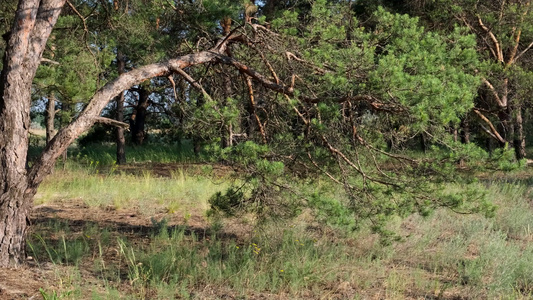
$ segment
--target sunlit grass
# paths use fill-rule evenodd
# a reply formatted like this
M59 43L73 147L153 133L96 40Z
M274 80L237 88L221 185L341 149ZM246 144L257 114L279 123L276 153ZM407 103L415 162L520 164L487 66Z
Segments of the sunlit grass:
M472 298L501 298L518 299L527 298L533 294L533 255L532 236L529 229L533 222L533 212L530 206L528 196L528 186L520 182L510 183L490 182L483 185L491 201L499 207L494 218L487 218L477 215L460 215L445 209L438 210L430 217L425 219L414 215L401 224L409 228L409 235L404 242L396 245L394 257L404 261L413 266L432 271L436 274L449 276L456 279L455 284L441 285L440 289L454 289L458 286L462 286Z
M192 208L202 211L207 210L207 199L216 192L226 189L229 185L229 181L216 180L203 176L188 176L181 170L176 170L169 178L157 177L146 170L139 176L122 172L103 174L92 171L78 169L58 170L47 178L41 185L35 198L35 203L40 204L50 202L78 200L91 207L113 207L117 209L128 207L136 207L142 210L156 207L164 208L171 213L181 210L187 211Z

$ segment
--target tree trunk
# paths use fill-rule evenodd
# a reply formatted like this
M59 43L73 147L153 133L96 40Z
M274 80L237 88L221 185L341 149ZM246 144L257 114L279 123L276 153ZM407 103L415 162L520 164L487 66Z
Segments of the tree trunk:
M133 143L137 145L142 145L146 137L145 126L146 117L147 113L147 109L149 105L149 100L150 92L145 89L141 87L138 91L139 95L139 100L137 104L131 117L130 124L130 129L132 136Z
M231 147L233 144L233 127L231 123L227 123L229 124L224 124L221 134L221 147L224 148ZM230 76L228 75L223 77L224 85L225 86L223 94L224 98L222 105L225 106L227 105L227 100L228 98L233 96L232 88L232 84Z
M124 128L120 127L116 127L116 147L117 145L116 154L116 162L119 166L126 163L125 147L125 143ZM124 121L124 92L121 92L116 98L116 105L117 109L116 116L117 121L122 122ZM119 50L117 56L117 64L119 76L125 72L125 58Z
M467 144L470 143L470 126L468 113L462 120L460 125L461 129L461 141L463 144Z
M516 158L519 160L524 159L526 156L526 144L523 126L522 110L520 107L516 109L515 130L515 135L513 141L515 152Z
M421 152L422 150L425 154L429 148L428 145L426 138L424 134L425 133L420 133L419 138Z
M25 239L27 228L27 222L32 200L35 190L29 188L29 181L26 164L30 123L31 91L31 85L41 58L47 40L65 1L61 0L26 0L19 2L12 30L7 40L3 61L3 67L0 78L0 163L1 167L0 180L0 267L21 264L25 257Z
M55 134L54 122L55 120L55 94L51 93L48 100L47 104L46 115L46 141L48 144Z

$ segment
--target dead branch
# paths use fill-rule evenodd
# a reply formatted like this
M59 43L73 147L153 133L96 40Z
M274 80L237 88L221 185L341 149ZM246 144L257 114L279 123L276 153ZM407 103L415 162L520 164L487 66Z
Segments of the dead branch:
M525 49L515 56L511 63L514 63L515 62L528 51L533 47L533 42L531 42Z
M487 86L495 98L499 106L503 108L507 106L507 103L504 103L500 97L498 93L494 87L486 78L482 78L483 83Z
M392 182L388 182L372 177L368 175L360 168L355 164L343 153L342 152L331 145L325 136L321 136L324 143L330 151L334 155L339 157L355 170L362 176L364 180L368 180L385 185L399 187L398 185Z
M329 69L329 71L321 68L317 66L312 63L300 58L294 54L290 52L286 51L285 54L287 58L288 61L294 60L311 67L321 74L324 74L330 71L333 71L333 69L329 67L325 66Z
M56 65L60 65L60 63L56 61L51 60L43 57L42 59L41 57L41 63L43 63L43 62L52 64Z
M284 94L284 96L287 100L293 109L301 119L304 123L306 125L310 124L309 123L309 122L299 110L293 105L292 105L290 97L288 95Z
M311 162L319 171L323 173L333 181L338 184L341 184L342 186L342 183L327 171L320 167L313 159L309 151L307 153L308 157Z
M172 71L174 71L184 77L189 83L202 92L203 95L207 100L212 101L212 100L211 96L207 93L203 87L199 82L195 80L181 68L177 68Z

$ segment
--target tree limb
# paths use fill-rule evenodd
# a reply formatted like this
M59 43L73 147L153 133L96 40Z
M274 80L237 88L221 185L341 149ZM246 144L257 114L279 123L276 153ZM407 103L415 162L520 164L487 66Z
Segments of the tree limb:
M499 106L503 108L507 106L507 103L502 101L493 85L485 78L482 78L483 83L487 86L495 98Z
M477 14L478 20L478 22L481 27L489 36L493 42L495 46L495 53L497 54L497 58L500 62L504 63L504 59L502 50L500 44L500 43L496 37L493 33L483 22L480 16L478 15Z
M181 68L173 69L173 71L174 71L186 79L189 83L202 92L203 96L210 101L212 100L211 96L206 92L202 85L188 74L182 69Z
M495 127L490 120L479 111L480 110L474 109L473 111L485 122L486 122L489 127L492 134L491 136L493 137L501 143L505 145L506 141L498 132Z
M533 47L533 42L531 42L525 49L515 56L513 60L512 59L512 63L516 62L518 59Z
M56 65L60 65L60 63L56 61L51 60L46 58L41 58L41 62L49 63L52 64Z
M117 127L122 128L129 128L130 125L127 123L104 117L96 117L95 120L96 123L100 123Z
M251 109L254 116L258 125L259 129L263 139L263 141L266 145L267 141L266 134L263 125L256 112L256 108L253 90L253 87L251 77L244 75L246 78L246 82L247 84L250 101Z

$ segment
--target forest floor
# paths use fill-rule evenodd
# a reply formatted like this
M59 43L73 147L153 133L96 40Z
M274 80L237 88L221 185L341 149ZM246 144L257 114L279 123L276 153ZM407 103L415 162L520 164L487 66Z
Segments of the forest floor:
M483 178L490 200L500 207L495 218L487 218L477 215L460 215L443 209L426 218L416 215L391 221L391 229L399 233L401 240L390 245L381 245L379 237L366 228L354 233L346 233L315 222L304 214L295 220L256 227L252 217L236 220L215 220L206 216L210 195L225 188L233 170L223 166L204 166L192 164L146 164L142 163L115 170L58 170L44 182L36 198L28 240L28 261L23 267L0 270L0 299L488 299L531 299L533 294L533 233L530 228L533 223L530 171L518 172L505 181Z

